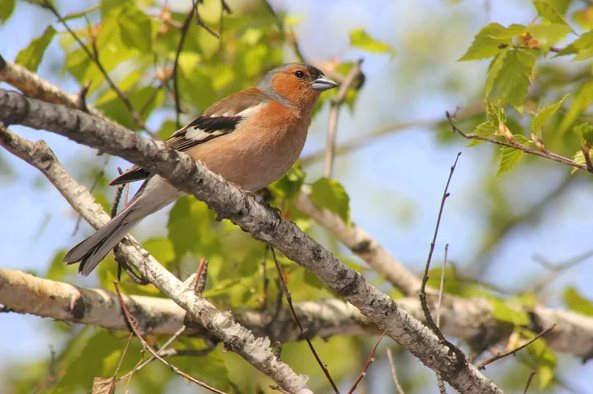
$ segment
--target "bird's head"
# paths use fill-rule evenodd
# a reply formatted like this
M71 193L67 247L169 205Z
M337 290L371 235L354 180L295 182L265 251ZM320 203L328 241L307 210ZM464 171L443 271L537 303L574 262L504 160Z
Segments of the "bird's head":
M297 63L289 63L275 68L268 72L262 81L258 86L262 91L273 96L277 95L291 106L303 106L312 107L321 92L331 89L339 85L325 76L322 71L312 65Z

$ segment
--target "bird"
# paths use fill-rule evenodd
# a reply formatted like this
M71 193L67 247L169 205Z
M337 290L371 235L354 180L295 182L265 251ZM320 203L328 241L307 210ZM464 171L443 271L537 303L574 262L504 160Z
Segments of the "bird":
M248 192L255 192L265 187L285 174L297 160L303 148L311 121L312 111L322 92L339 86L320 70L312 65L301 63L288 63L274 68L267 72L257 85L230 95L214 103L199 116L185 126L173 133L165 142L169 148L184 152L230 182ZM113 180L109 185L121 185L140 180L144 181L126 208L95 232L68 251L63 259L68 265L80 262L79 273L87 277L110 251L145 217L167 206L186 194L172 186L166 179L138 166L134 166Z

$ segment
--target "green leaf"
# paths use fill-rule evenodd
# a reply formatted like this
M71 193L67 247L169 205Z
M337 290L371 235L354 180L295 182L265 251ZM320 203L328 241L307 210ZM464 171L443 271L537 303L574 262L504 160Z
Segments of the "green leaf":
M156 238L152 238L143 242L142 245L143 247L160 262L164 264L171 261L175 258L175 253L172 242L169 238L161 237Z
M572 287L567 287L564 291L563 295L563 299L565 304L570 310L589 316L593 316L593 302L587 299L580 294L576 288Z
M315 205L321 208L325 208L337 214L343 219L346 224L349 224L350 220L349 197L342 185L335 180L327 178L321 178L311 185L311 199Z
M499 151L500 160L499 165L497 172L497 176L502 175L509 171L516 166L523 156L523 152L515 148L503 146Z
M487 80L485 86L485 97L491 99L498 98L511 104L520 112L526 98L530 84L530 79L535 62L535 57L532 51L517 49L508 49L498 55L492 62L488 72Z
M480 30L480 31L475 37L470 47L463 56L459 59L460 61L477 60L493 57L499 54L501 50L512 44L512 38L524 31L525 27L521 25L514 25L511 27L507 28L497 23L491 23Z
M527 325L530 321L527 313L519 308L512 305L508 302L506 303L499 299L495 298L490 298L490 302L493 307L492 315L498 320L508 322L513 324L519 326Z
M69 270L66 267L68 266L64 262L64 258L66 251L60 248L55 254L50 264L50 266L45 276L47 279L56 280L62 280L68 274Z
M593 30L590 30L583 34L577 39L570 44L566 46L566 48L559 52L559 55L577 54L576 55L574 60L583 60L593 56Z
M150 18L131 3L130 3L123 7L118 17L120 35L123 43L130 48L135 48L143 52L150 52L152 48L152 24Z
M292 198L298 194L304 181L305 177L305 173L299 163L297 163L281 178L269 186L269 187L273 192L281 197L288 199Z
M198 242L199 236L198 232L191 230L193 222L191 215L191 201L187 198L182 198L177 201L170 212L167 228L168 228L168 236L172 243L175 255L177 260L181 259L186 253L193 250L194 245Z
M568 96L568 93L552 104L544 107L537 111L533 117L531 121L531 128L532 132L537 134L541 136L541 133L544 122L545 123L557 112L564 102Z
M541 24L528 27L527 31L531 34L531 36L537 40L540 48L547 50L553 45L560 41L569 34L571 30L569 26L565 24L554 23L552 24Z
M477 136L486 137L491 137L496 134L498 129L496 125L492 122L488 120L477 125L472 134ZM480 144L484 142L484 141L477 139L472 139L469 144L469 146L475 146Z
M3 22L7 20L11 15L14 10L15 4L15 0L0 0L0 22Z
M589 145L593 145L593 126L592 124L588 122L584 122L577 125L573 128L573 130L582 140L586 141Z
M527 352L532 359L532 363L537 366L536 369L537 373L536 376L538 385L541 390L547 388L554 379L557 362L557 356L550 348L544 339L539 338L527 347ZM523 330L529 334L525 335L528 340L534 337L536 334L527 330Z
M541 17L546 21L552 23L557 23L567 25L567 23L563 16L559 13L553 5L549 2L545 0L535 0L534 5L537 10L539 16Z
M573 101L570 104L566 113L559 126L559 133L564 134L574 123L577 119L590 104L593 103L593 81L589 81L584 83L576 94Z
M17 55L15 61L19 64L25 67L31 71L36 72L46 49L53 38L56 32L52 26L48 26L40 37L33 39L27 48L20 51Z
M379 53L383 53L394 52L394 50L387 44L376 39L370 36L364 29L360 28L350 32L350 42L351 46L359 48L364 50L368 52Z

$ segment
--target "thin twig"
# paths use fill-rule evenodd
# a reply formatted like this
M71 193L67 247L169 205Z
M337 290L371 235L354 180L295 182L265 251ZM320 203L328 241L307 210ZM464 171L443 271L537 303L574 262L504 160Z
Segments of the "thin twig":
M115 280L114 284L115 290L119 300L121 308L134 334L138 337L144 348L148 350L151 354L165 365L169 367L173 372L192 382L213 392L222 394L226 393L194 378L168 362L162 357L148 344L139 331L134 319L126 305L117 282Z
M387 356L391 371L392 379L393 377L394 384L399 394L405 394L405 392L399 381L398 377L397 376L396 369L391 350L388 346L386 349Z
M218 32L217 32L205 23L201 17L199 11L199 7L197 6L198 0L191 0L194 2L195 14L196 23L201 27L203 28L209 33L213 36L218 39L220 39L220 36Z
M308 336L308 332L304 328L299 320L293 305L291 294L285 282L281 268L276 256L274 248L270 246L270 249L278 272L279 282L288 304L292 317L299 328L309 347L314 356L332 387L335 393L339 394L340 393L330 374L326 364L323 362L313 346L311 341Z
M306 63L306 59L301 50L298 41L294 32L292 29L287 32L286 26L284 22L283 16L278 13L272 6L269 1L266 0L264 3L266 7L270 13L275 19L276 23L278 29L282 35L284 40L286 40L292 48L295 56L301 63Z
M446 116L451 126L453 131L459 134L463 137L470 140L474 139L492 143L498 145L513 148L521 151L525 153L544 158L581 170L593 173L593 167L591 170L584 164L580 164L571 159L551 152L546 150L544 151L528 147L515 141L500 140L493 137L482 136L464 132L457 127L454 122L454 116L447 112L446 111Z
M363 60L361 57L354 65L342 83L335 98L331 102L328 121L328 128L325 152L324 172L324 176L328 178L332 177L333 168L335 153L337 128L340 109L344 102L349 89L354 86L355 83L361 75L361 65Z
M201 297L203 292L206 285L208 268L208 261L203 257L200 261L196 275L196 281L194 289L194 293Z
M182 335L186 328L184 325L179 330L172 335L159 349L157 352L159 355L163 356L164 351L176 340ZM132 376L136 372L142 369L156 358L155 356L151 355L148 359L141 362L131 371L117 379L119 381L127 378Z
M75 31L72 30L65 19L60 14L54 6L47 0L43 0L43 6L47 8L57 17L59 21L79 45L87 55L89 59L93 61L109 85L128 110L139 128L146 130L149 134L154 135L154 133L148 129L140 114L136 111L128 97L113 81L104 67L100 60L96 45L94 39L91 45L92 51L85 45Z
M436 310L436 325L440 330L440 316L442 300L444 288L444 282L447 262L448 260L448 252L449 244L445 244L443 266L441 270L440 282ZM437 373L437 386L439 390L440 394L446 394L446 390L444 382L441 375Z
M192 20L193 15L197 12L197 0L193 0L192 3L193 3L190 12L188 12L181 28L181 36L178 44L176 50L172 73L174 101L175 106L176 120L176 128L180 128L180 115L182 111L179 97L178 78L179 60L181 52L182 52L184 43L189 30L190 24Z
M563 262L554 264L549 261L544 257L538 255L534 256L534 260L548 270L546 273L542 274L540 278L530 287L537 293L553 280L559 277L559 274L582 263L583 262L588 260L593 254L593 249L584 253L582 253Z
M375 360L375 355L379 344L385 335L385 330L378 339L369 355L361 372L356 380L353 384L351 388L349 389L348 394L354 393L358 385L366 375L369 367Z
M432 330L442 343L446 345L456 356L458 366L463 365L466 361L464 353L456 346L447 340L433 320L427 304L426 295L426 286L429 276L428 274L437 239L446 200L450 196L448 189L458 161L461 152L458 153L453 164L450 168L450 172L443 192L433 236L430 246L420 289L419 294L420 303L426 320L426 325Z
M509 351L504 352L496 354L489 358L484 360L477 365L478 370L484 370L486 366L498 360L514 354L527 347L540 338L541 338L556 327L556 324L554 324L548 328L544 330L522 345L515 348Z
M380 126L367 133L357 133L357 135L337 145L335 152L336 156L349 153L366 147L380 138L399 132L405 131L411 129L426 129L424 130L436 129L442 125L445 120L441 117L431 119L421 119L406 121L395 122ZM483 103L479 102L460 109L456 116L457 121L469 119L484 112L484 108ZM325 154L325 147L302 156L300 161L304 166L315 163L323 159Z
M441 309L442 299L444 288L444 284L446 268L448 260L448 252L449 244L445 244L443 266L441 270L441 274L440 281L438 296L436 311L436 325L440 328L440 313Z
M525 387L523 391L523 394L526 394L534 377L537 373L537 370L532 370L527 380Z

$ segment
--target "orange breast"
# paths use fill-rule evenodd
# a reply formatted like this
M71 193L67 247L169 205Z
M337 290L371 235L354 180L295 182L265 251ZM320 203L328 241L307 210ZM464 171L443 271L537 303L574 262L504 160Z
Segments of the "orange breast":
M290 111L278 103L272 103L242 122L234 132L228 135L222 136L191 148L189 153L196 159L200 160L211 170L221 175L227 180L236 184L249 191L257 191L279 178L291 167L298 158L304 145L310 121L310 115ZM265 124L260 121L265 118Z

